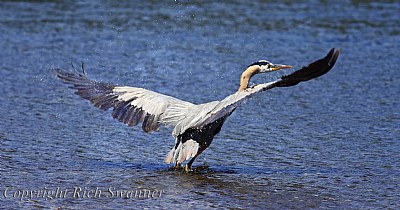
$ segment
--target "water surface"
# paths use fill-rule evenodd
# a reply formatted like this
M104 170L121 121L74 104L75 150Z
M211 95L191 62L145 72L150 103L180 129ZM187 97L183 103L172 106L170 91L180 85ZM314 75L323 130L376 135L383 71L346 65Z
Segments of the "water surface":
M349 209L384 208L399 208L400 188L399 98L400 4L396 1L385 1L381 3L358 1L343 1L339 3L324 1L281 2L277 1L204 1L200 2L176 1L121 1L115 2L1 1L0 6L0 117L0 139L1 207L6 208L96 208L151 207L170 208L179 207L183 204L193 207L266 208L344 208ZM146 134L138 127L130 128L112 119L109 112L98 111L55 78L51 69L55 67L70 68L70 64L84 62L90 78L112 83L143 87L195 103L200 103L222 99L237 90L240 74L247 65L261 59L292 65L298 68L325 55L331 47L341 48L341 57L333 70L321 78L289 88L274 89L254 97L237 110L229 119L213 143L197 160L193 167L201 166L201 172L189 175L169 170L162 160L174 144L170 128L161 128L159 132ZM40 190L55 191L57 188L72 191L63 198L20 198L19 192ZM115 196L106 191L151 189L162 191L161 196L150 198ZM104 192L101 197L72 196L76 187L88 192L98 188ZM258 83L272 81L285 72L257 75L252 81Z

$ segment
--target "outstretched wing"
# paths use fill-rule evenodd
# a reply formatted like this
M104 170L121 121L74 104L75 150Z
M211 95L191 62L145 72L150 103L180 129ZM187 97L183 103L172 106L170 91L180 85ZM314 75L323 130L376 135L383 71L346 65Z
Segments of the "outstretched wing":
M303 67L289 75L283 76L279 80L268 83L257 85L242 91L237 92L227 97L220 102L213 110L208 113L208 116L204 117L205 120L194 126L201 127L205 125L209 124L225 116L231 114L233 110L237 108L244 100L250 97L256 93L268 90L277 87L287 87L296 85L301 82L310 80L318 77L326 73L331 70L335 63L339 55L339 51L333 47L327 55L323 58L312 63L307 66Z
M149 132L157 130L161 123L175 126L180 119L184 118L187 110L194 105L191 103L177 99L173 97L161 94L141 88L114 85L88 79L85 72L70 72L59 69L54 69L56 76L68 84L71 84L73 89L77 89L75 93L83 98L88 100L96 107L104 111L113 108L112 117L124 123L129 126L134 126L143 121L142 127L145 132Z

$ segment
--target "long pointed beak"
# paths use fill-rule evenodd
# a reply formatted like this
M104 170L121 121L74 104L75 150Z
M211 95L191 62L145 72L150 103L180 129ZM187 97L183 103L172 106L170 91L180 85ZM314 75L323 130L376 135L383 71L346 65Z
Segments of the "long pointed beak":
M275 64L274 65L271 69L273 71L275 71L287 68L291 68L293 67L289 65Z

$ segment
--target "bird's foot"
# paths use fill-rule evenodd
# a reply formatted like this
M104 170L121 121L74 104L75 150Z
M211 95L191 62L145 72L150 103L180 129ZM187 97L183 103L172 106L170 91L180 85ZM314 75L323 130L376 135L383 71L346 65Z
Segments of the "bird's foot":
M179 171L183 170L183 166L182 168L181 164L176 164L176 165L171 167L172 170Z
M185 167L185 172L188 173L194 171L191 169L191 165L190 167L187 163Z
M180 164L176 164L175 166L171 166L170 169L170 170L177 171L181 171L187 173L195 171L193 170L192 170L191 166L188 164L184 165L186 166L184 167Z

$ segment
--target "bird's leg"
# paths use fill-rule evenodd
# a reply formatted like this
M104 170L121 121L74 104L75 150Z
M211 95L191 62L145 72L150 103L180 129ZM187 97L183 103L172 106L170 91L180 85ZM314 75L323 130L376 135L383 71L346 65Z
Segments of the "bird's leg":
M187 173L191 171L192 171L191 167L194 161L197 156L197 155L191 159L186 165L185 168L185 172Z
M175 167L174 168L175 170L179 170L183 168L181 165L181 163L176 163Z
M186 164L185 168L185 172L187 173L191 171L192 171L191 167L196 158L206 149L206 147L204 148L200 147L196 155Z

